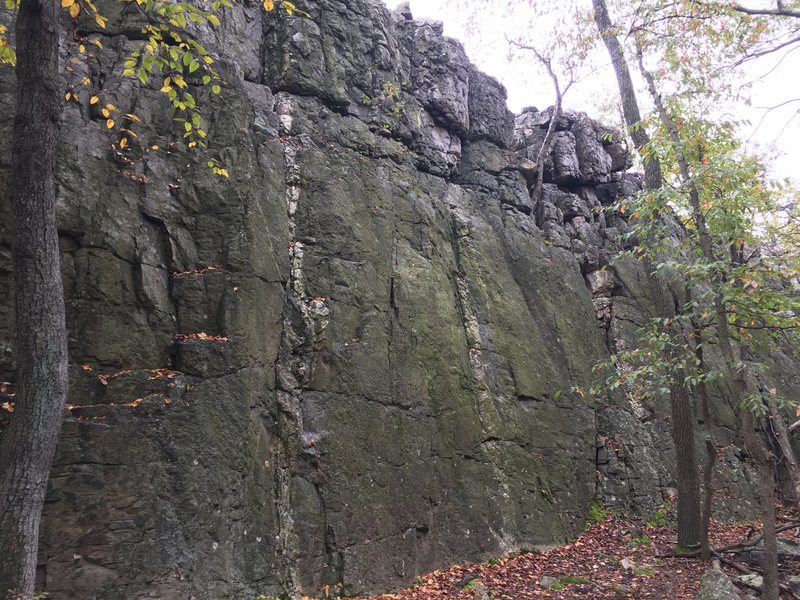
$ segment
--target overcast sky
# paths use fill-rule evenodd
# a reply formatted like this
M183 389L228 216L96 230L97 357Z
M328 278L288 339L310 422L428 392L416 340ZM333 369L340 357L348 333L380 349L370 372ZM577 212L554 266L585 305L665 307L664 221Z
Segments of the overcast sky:
M536 22L531 23L530 15L494 16L482 11L480 22L469 24L465 13L454 10L452 0L411 0L411 9L415 18L432 18L443 22L445 35L460 39L473 63L502 82L508 91L508 104L511 111L518 112L524 107L532 105L543 108L553 103L553 92L549 80L536 70L535 60L510 62L506 36L515 37L514 27L537 27ZM771 72L764 82L757 84L752 91L752 109L742 105L739 117L749 119L753 125L742 134L763 149L773 149L782 155L773 164L775 174L780 177L793 177L800 181L800 118L795 117L787 126L787 122L797 113L800 103L795 102L765 114L764 108L795 98L800 98L800 51L787 55L774 70L768 62L758 65L755 75ZM597 71L571 90L565 99L565 107L584 111L597 118L606 113L616 100L616 84L612 68L603 55L599 55L602 63ZM390 10L400 3L396 0L383 0ZM480 35L475 35L475 28L480 28Z

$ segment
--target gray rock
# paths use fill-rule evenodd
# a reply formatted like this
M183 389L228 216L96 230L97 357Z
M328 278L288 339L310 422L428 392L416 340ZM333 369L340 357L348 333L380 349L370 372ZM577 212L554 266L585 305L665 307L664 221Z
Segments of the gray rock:
M753 574L745 574L747 575L742 575L737 578L742 584L748 587L753 589L760 590L763 586L763 578L761 575Z
M604 295L609 295L616 285L616 279L612 270L597 270L586 275L586 280L587 286L593 297Z
M486 139L503 148L509 147L514 129L514 119L506 104L507 93L504 86L491 77L470 66L469 75L469 127L468 136L470 140Z
M406 20L411 21L413 20L413 16L410 7L410 2L406 0L406 1L399 3L393 12L401 17Z
M547 575L543 575L538 582L540 586L546 589L551 589L555 585L560 583L558 578Z
M795 561L800 560L800 544L794 541L779 537L776 539L779 560L784 561ZM741 562L758 565L762 564L764 557L763 541L753 547L739 552L736 557Z
M720 570L714 569L709 569L704 574L701 580L700 588L695 600L741 600L743 597L728 576Z

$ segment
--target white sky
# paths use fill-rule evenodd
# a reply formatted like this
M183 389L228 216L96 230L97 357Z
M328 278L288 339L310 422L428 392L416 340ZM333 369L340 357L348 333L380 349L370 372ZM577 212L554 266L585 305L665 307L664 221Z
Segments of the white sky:
M481 11L480 20L469 23L467 14L454 9L454 0L410 0L411 9L415 18L432 18L443 22L445 35L459 39L464 45L470 60L483 70L501 81L508 91L508 104L511 111L518 112L524 107L532 105L543 108L553 104L554 96L550 80L538 70L535 58L528 61L511 61L505 36L515 37L514 28L538 28L535 18L535 0L530 0L531 8L516 9L530 14L499 15L497 5L492 6L492 11ZM739 117L749 119L753 125L742 134L761 150L772 150L778 154L772 165L774 174L779 177L793 177L800 182L800 118L796 117L786 126L787 122L799 111L800 102L794 102L765 114L763 107L772 106L793 98L800 98L800 52L795 52L784 57L773 71L774 63L765 62L755 67L754 76L770 72L763 82L756 84L752 91L752 108L741 105ZM602 53L605 64L600 64L598 70L571 89L565 99L565 107L584 111L597 119L610 112L617 98L616 81L611 67ZM398 4L400 0L383 0L391 10ZM486 7L493 0L481 0Z

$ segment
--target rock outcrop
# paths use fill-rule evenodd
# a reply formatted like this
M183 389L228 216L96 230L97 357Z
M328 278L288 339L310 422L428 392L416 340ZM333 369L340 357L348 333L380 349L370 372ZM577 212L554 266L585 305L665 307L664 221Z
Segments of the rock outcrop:
M109 5L105 31L81 21L79 33L103 39L86 65L73 65L93 93L142 119L137 137L124 152L113 150L104 121L87 102L66 104L58 175L60 232L71 350L71 393L45 511L40 556L41 586L57 598L242 599L287 588L312 593L325 584L353 592L394 588L442 565L568 539L580 531L593 498L626 510L652 511L672 484L669 428L664 405L631 406L624 397L591 398L592 367L648 315L646 279L637 263L606 268L626 219L601 210L639 186L619 136L581 114L564 113L546 169L542 201L532 202L528 189L550 113L530 109L515 118L506 108L504 87L469 64L459 43L442 35L439 23L415 21L406 9L392 14L373 0L319 0L304 6L311 18L262 13L260 6L236 6L218 29L195 32L217 57L225 84L221 96L194 89L209 123L209 150L187 151L159 87L121 77L119 65L138 45L136 15ZM14 75L5 67L0 78L0 289L12 290L7 185ZM12 298L0 295L0 360L1 400L13 393ZM747 484L733 450L722 488L738 499ZM733 409L721 401L716 408L719 431L733 428ZM205 165L211 157L225 164L231 178L217 177Z

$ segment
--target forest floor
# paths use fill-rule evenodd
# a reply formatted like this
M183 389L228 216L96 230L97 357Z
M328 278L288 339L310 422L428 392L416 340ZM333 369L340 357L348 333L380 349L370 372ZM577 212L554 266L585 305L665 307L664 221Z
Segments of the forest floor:
M674 516L672 508L667 508L648 523L621 515L594 514L595 520L580 537L570 543L542 552L526 551L497 558L486 563L459 565L420 577L414 586L397 593L365 597L360 600L518 600L547 598L556 599L623 599L694 600L699 589L701 576L711 565L696 558L666 556L675 553L676 533L672 520ZM717 548L740 544L760 533L760 523L724 523L713 521L711 528L711 546ZM800 573L800 563L796 562L782 568L782 581ZM722 567L734 580L743 573L723 562ZM800 521L797 514L791 514L777 525ZM781 536L793 539L797 529L780 532ZM798 598L787 591L782 598ZM735 554L722 554L729 560L734 560Z

